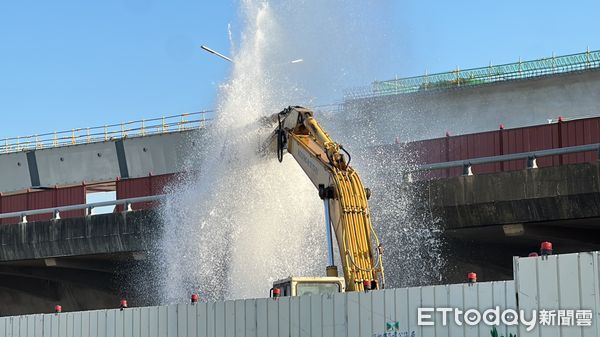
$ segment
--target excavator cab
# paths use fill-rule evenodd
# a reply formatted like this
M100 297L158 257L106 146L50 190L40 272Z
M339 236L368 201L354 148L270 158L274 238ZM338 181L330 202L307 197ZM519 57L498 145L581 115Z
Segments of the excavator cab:
M288 277L288 278L280 280L274 282L271 290L270 297L291 296L318 295L321 294L329 294L345 292L345 282L343 277Z

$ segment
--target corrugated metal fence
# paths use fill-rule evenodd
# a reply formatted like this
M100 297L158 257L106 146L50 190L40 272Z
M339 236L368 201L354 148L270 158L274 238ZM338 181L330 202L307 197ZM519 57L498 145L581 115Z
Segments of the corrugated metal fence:
M555 324L551 326L539 325L530 332L520 329L519 336L524 337L528 336L545 337L562 336L567 337L594 336L600 336L600 326L597 322L600 318L598 309L600 309L599 276L600 256L598 252L555 255L541 258L519 258L515 260L514 272L519 302L519 308L528 312L544 310L550 312L555 312L546 317L555 319ZM560 315L558 310L564 310L563 314L568 317L565 311L575 311L574 319L577 319L577 310L591 310L591 327L577 326L576 321L569 325L560 325Z
M565 337L600 336L599 314L600 302L600 253L593 252L526 258L515 258L515 281L510 281L392 289L362 293L353 293L273 299L254 299L164 306L65 313L6 317L0 318L0 337L37 336L41 337L100 336L127 337L139 336L172 337L194 336L229 337L311 336L324 337L414 337L507 336ZM494 335L490 326L479 324L472 326L467 324L457 325L450 313L447 325L443 325L440 312L433 316L434 326L418 326L418 308L457 308L462 310L477 309L481 312L495 307L521 310L527 320L535 316L535 328L528 332L525 325L499 326ZM575 316L569 321L561 321L561 312L575 311ZM588 310L588 326L578 323L586 320L576 312ZM555 313L546 316L547 324L542 323L542 311Z
M24 193L8 195L2 195L0 192L0 213L8 213L29 210L41 209L61 206L82 204L86 203L86 185L79 185L70 187L54 188L41 191L28 191ZM85 210L77 210L61 213L61 217L65 218L72 217L80 217L85 215ZM28 221L41 221L50 220L54 215L50 213L31 216ZM4 219L0 219L0 224L18 223L21 220L17 218L8 218Z
M85 204L88 185L82 183L81 185L66 187L56 187L44 190L30 190L20 193L4 195L0 192L0 213L7 213L48 208L63 206ZM115 181L116 199L125 199L163 194L167 186L173 181L177 180L178 174L166 174L162 175L150 175L146 177L124 179ZM61 218L81 217L85 215L85 209L71 211L61 212ZM42 214L29 216L27 220L31 222L38 221L46 221L52 219L53 213ZM148 209L156 206L156 202L145 202L131 204L133 210ZM10 224L17 223L21 220L16 216L15 218L10 218L0 219L0 224ZM120 205L116 207L116 211L123 211L123 206Z
M162 194L167 193L166 189L169 184L177 180L179 174L166 174L162 175L150 175L146 177L123 179L116 181L116 199L124 199ZM154 207L157 204L153 202L148 202L144 203L135 203L130 206L134 210L146 209ZM120 206L117 206L117 211L122 211L124 207Z
M424 164L462 160L481 157L494 156L516 153L597 143L600 142L600 118L596 117L569 121L511 129L504 129L493 131L431 139L408 143L404 145L407 151L415 154L418 163ZM540 158L537 162L538 167L546 167L567 164L590 162L598 159L596 150L580 153ZM499 163L474 165L471 170L476 174L526 169L526 160L518 160ZM428 173L427 177L445 177L462 175L462 168L451 168Z
M273 299L254 299L164 306L79 312L6 317L0 319L0 337L35 336L61 337L80 336L112 336L116 337L145 336L165 337L202 336L252 337L291 336L332 337L347 336L351 337L476 336L490 336L490 328L484 325L473 326L450 324L442 326L438 318L436 326L417 326L417 307L493 308L498 305L502 308L516 308L514 281L468 284L392 289L362 293L353 293ZM517 331L515 327L500 327L499 334L506 336Z

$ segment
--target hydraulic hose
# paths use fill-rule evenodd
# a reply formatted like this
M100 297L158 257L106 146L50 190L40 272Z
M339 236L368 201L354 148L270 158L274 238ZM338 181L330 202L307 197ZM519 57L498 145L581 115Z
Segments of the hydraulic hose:
M284 150L287 143L287 135L285 130L283 129L281 121L281 115L278 115L278 119L277 140L277 157L279 162L283 161Z

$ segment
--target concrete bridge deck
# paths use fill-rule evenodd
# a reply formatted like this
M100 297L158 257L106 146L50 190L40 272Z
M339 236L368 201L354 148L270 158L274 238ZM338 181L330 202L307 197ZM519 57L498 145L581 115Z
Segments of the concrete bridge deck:
M531 252L538 252L540 242L551 241L558 252L567 253L600 249L600 163L594 162L515 171L455 177L402 184L399 188L418 195L433 218L440 218L446 240L447 255L458 270L470 269L489 275L493 273L496 279L505 279L510 275L512 255L526 256Z
M76 218L70 218L36 222L22 223L0 226L0 261L6 262L79 256L128 254L141 258L140 252L145 252L156 239L160 231L160 220L154 210L141 210L137 211L102 214Z
M0 315L41 312L59 302L79 310L105 308L117 304L120 296L130 295L134 303L141 303L133 294L128 278L136 276L146 262L146 254L151 248L160 232L160 223L159 218L153 209L136 211L95 215L84 217L6 225L0 226L0 297L3 303L10 304L0 306Z
M432 212L443 219L446 231L460 233L494 227L504 236L513 238L531 235L538 240L541 228L568 229L568 231L559 235L546 232L542 235L549 239L576 241L579 247L589 244L600 244L599 238L574 229L592 230L600 224L600 166L599 162L594 162L489 174L483 174L417 182L420 188L427 191ZM482 238L495 238L481 234Z

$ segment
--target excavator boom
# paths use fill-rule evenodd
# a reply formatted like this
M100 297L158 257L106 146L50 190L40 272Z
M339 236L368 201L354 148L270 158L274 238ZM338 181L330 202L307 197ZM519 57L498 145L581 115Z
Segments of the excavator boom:
M384 272L382 264L382 249L371 223L368 201L371 192L364 187L358 174L350 165L350 155L341 145L333 141L316 120L311 110L294 105L273 116L277 123L277 129L274 134L276 149L279 161L283 161L283 156L286 151L292 155L318 190L320 198L324 201L326 223L328 236L329 256L328 276L338 276L333 259L332 228L338 245L347 291L360 291L370 284L370 289L384 288Z

